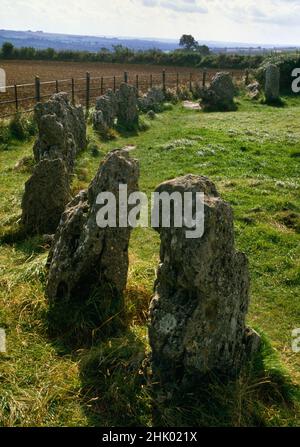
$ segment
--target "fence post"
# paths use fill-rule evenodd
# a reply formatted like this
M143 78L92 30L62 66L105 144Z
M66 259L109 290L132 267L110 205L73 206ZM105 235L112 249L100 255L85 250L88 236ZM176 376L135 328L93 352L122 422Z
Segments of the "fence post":
M249 82L249 73L248 69L246 69L245 76L245 85L247 86Z
M136 88L138 92L139 90L139 76L137 73L136 78Z
M206 83L206 77L207 73L205 68L203 71L202 84L202 86L205 87Z
M88 71L86 74L86 115L88 115L90 104L90 74Z
M56 82L56 93L60 92L59 91L59 87L58 80L54 81Z
M116 90L116 76L114 76L113 79L113 91L115 94Z
M189 78L189 91L192 92L192 73L190 73Z
M35 78L35 99L37 103L40 102L41 98L40 89L40 79L37 75Z
M74 106L75 102L75 82L74 78L71 79L71 83L72 99L72 103Z
M163 92L167 91L166 90L166 74L165 70L163 70L162 75L162 84Z
M127 85L128 81L128 72L124 72L124 81Z
M153 85L153 76L154 75L150 74L150 89L152 89Z
M178 93L179 90L179 74L177 71L176 78L176 89Z
M101 77L100 86L100 92L101 96L103 95L104 91L104 81L103 77Z
M16 112L18 112L18 95L17 86L15 83L14 87L15 99Z

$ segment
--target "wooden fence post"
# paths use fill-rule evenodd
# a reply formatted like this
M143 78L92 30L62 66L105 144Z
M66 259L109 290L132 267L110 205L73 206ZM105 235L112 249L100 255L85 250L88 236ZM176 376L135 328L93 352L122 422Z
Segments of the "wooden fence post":
M177 71L176 78L176 89L178 93L179 90L179 74Z
M153 85L153 76L154 75L150 74L150 89L152 89Z
M192 92L192 73L190 73L189 78L189 91Z
M139 76L137 73L136 78L136 88L138 92L139 90Z
M18 107L19 109L18 104L18 95L17 86L15 83L14 87L15 99L16 112L18 112Z
M101 77L101 82L100 89L101 97L104 93L104 81L103 77Z
M58 80L54 81L56 82L56 93L60 92L59 91L59 87Z
M206 84L206 77L207 73L205 69L203 70L202 85L204 88Z
M35 99L37 103L40 102L41 98L40 87L40 79L37 75L35 78Z
M249 73L248 69L246 69L245 74L245 85L247 86L249 82Z
M71 87L72 101L73 106L75 103L75 81L73 77L71 80Z
M128 73L126 72L124 72L124 81L127 85L128 81Z
M115 94L116 90L116 76L114 76L113 79L113 91Z
M86 74L86 115L88 115L90 104L90 74L88 71Z
M166 74L165 70L163 70L162 75L162 84L163 92L167 91L166 90Z

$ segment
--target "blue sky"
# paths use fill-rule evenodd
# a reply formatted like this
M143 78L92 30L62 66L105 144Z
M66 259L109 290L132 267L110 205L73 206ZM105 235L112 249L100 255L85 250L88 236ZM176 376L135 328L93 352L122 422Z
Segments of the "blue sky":
M0 0L0 28L24 30L40 30L52 32L98 35L108 35L171 38L178 38L184 33L189 33L201 40L214 40L278 44L300 44L300 0L149 0L22 0Z

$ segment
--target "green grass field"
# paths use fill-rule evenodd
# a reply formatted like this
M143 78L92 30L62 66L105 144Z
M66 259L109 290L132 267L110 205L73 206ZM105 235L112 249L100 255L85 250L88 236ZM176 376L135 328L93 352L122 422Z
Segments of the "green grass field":
M300 326L300 98L287 98L285 108L276 108L240 99L238 111L227 113L206 113L186 110L180 105L159 115L150 125L150 129L137 135L121 136L115 141L104 143L89 129L90 141L99 145L101 153L97 157L89 148L79 157L73 182L73 193L85 188L96 172L101 159L109 150L131 144L137 147L130 155L140 160L141 169L140 190L150 194L161 181L189 173L208 176L215 182L222 197L233 205L235 217L236 247L247 254L250 262L251 280L251 303L248 322L264 336L263 348L253 365L243 372L239 380L223 383L215 377L209 385L198 389L198 397L162 404L159 423L169 425L267 425L300 426L300 354L292 352L292 330ZM128 329L125 334L86 346L67 349L62 339L48 336L47 302L44 297L45 275L44 267L49 247L38 237L27 239L17 238L23 184L30 175L29 170L14 170L15 162L32 153L33 141L23 144L13 140L5 150L0 151L0 219L1 225L0 274L0 325L7 333L7 354L0 354L0 426L153 425L151 386L146 380L148 343L146 326L148 305L151 297L159 253L159 237L152 229L135 229L132 235L130 247L130 266L126 293Z

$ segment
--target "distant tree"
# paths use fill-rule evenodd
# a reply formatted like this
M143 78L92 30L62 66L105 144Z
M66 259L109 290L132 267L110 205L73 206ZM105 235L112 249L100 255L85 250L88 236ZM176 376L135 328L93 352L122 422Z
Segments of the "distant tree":
M198 43L192 35L189 35L185 34L181 36L179 43L179 45L190 51L193 50L197 49L199 45L198 44Z
M206 45L198 45L197 51L203 56L206 56L210 54L210 51L208 46Z
M2 50L1 52L2 56L4 59L8 59L12 57L14 50L14 45L9 42L4 42L2 46Z

